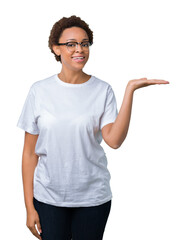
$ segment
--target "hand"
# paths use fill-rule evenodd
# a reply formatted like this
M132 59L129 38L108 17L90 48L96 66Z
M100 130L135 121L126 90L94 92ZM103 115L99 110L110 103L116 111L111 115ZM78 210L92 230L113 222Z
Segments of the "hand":
M41 233L42 232L40 223L39 216L36 210L34 208L34 210L27 212L27 222L26 224L29 229L32 233L34 235L39 239L41 240L42 239L38 232L39 231ZM37 227L38 231L36 229L35 224L37 224Z
M139 88L145 87L150 85L159 84L169 84L169 82L164 80L154 79L141 78L139 79L130 80L128 83L128 85L131 89L132 88L133 91Z

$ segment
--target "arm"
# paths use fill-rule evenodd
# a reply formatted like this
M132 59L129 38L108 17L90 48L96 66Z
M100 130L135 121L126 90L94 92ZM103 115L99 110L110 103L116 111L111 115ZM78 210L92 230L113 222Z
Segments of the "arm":
M139 88L144 87L151 85L158 84L169 84L169 82L164 80L150 79L144 78L140 78L142 79L138 79L130 80L127 85L125 92L124 98L120 110L116 119L114 123L107 124L107 125L103 127L102 131L102 135L106 143L111 147L115 149L119 148L125 139L127 135L128 130L131 116L132 104L134 91Z
M102 131L102 135L104 139L104 140L108 145L114 149L118 149L124 140L126 138L129 126L131 114L132 104L134 90L130 87L129 82L126 88L124 97L120 110L116 119L114 123L107 124L107 125L103 127Z
M35 153L35 146L37 141L38 135L34 135L29 133L25 131L25 139L22 158L22 174L23 182L24 194L25 204L27 212L27 222L26 224L30 231L39 239L41 239L41 237L39 233L38 232L39 230L40 234L42 232L41 227L39 216L36 210L35 209L33 201L33 180L35 167L37 166L38 161L38 157ZM37 227L38 231L35 229L35 224L37 224Z
M38 157L35 153L35 146L38 136L39 135L35 135L25 132L25 139L23 151L22 160L22 176L23 182L24 194L25 204L27 211L30 211L34 209L33 200L33 179L35 167L37 166L38 161Z
M111 139L112 137L114 144L115 142L115 148L119 148L125 139L127 135L129 127L131 115L133 98L134 89L130 86L130 84L129 82L126 88L122 104L120 110L116 119L112 126L110 133Z

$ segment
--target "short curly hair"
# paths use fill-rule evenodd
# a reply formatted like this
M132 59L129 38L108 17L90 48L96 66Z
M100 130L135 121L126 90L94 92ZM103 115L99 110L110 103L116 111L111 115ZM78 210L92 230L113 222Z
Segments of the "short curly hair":
M85 30L89 38L89 41L92 46L93 42L93 32L89 27L89 25L79 17L75 16L77 15L73 15L69 17L64 17L62 18L54 24L50 32L49 40L48 41L48 45L51 51L55 56L55 58L56 60L61 62L61 57L55 54L55 53L52 48L53 45L57 45L60 37L65 29L67 28L74 27L79 27Z

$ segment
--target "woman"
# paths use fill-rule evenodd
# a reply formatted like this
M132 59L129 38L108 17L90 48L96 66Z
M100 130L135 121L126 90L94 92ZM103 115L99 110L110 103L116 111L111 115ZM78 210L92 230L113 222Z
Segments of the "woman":
M168 81L143 78L128 81L121 108L118 114L115 95L110 84L92 75L87 74L82 70L89 58L90 47L93 43L93 33L90 29L88 24L74 15L68 18L64 17L54 24L49 36L49 47L54 55L56 60L62 62L62 68L60 73L35 82L31 86L21 113L17 126L25 130L25 137L22 160L22 170L25 204L27 212L27 226L37 238L45 240L102 240L111 206L112 193L110 187L110 174L107 168L107 159L104 151L100 144L103 139L111 148L116 149L120 147L126 137L129 125L134 91L139 88L154 84L168 84Z

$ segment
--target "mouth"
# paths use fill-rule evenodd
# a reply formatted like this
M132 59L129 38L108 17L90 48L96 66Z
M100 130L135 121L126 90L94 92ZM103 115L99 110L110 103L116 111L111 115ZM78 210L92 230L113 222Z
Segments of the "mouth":
M72 57L73 61L78 62L83 62L85 59L85 57Z

